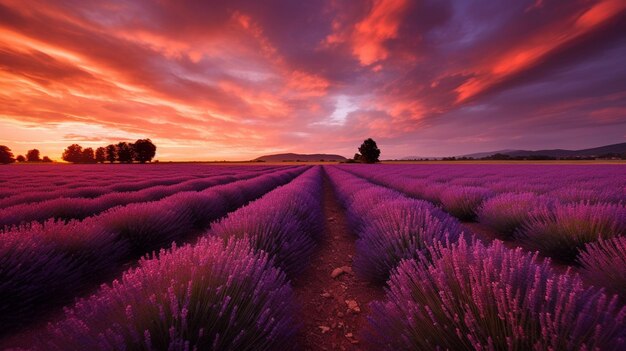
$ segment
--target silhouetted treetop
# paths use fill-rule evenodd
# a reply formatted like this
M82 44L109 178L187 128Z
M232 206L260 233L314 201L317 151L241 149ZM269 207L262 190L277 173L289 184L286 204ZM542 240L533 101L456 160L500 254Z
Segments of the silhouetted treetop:
M156 147L150 139L139 139L133 144L134 150L135 160L141 163L150 162L154 158L156 151Z
M75 163L81 163L83 159L83 147L77 144L72 144L65 149L62 156L62 159L68 162Z
M85 148L82 153L82 157L81 162L84 163L95 163L95 157L93 148Z
M368 137L361 145L358 150L361 155L360 160L367 163L372 163L379 162L380 150L377 146L376 142L372 139Z
M26 158L28 162L40 162L41 160L40 155L40 151L37 149L31 149L33 150L29 150L26 155Z
M117 160L121 163L132 163L134 158L134 151L133 146L131 143L125 142L120 142L116 145L117 155Z
M111 144L106 147L106 160L110 162L111 163L115 162L117 158L117 149L116 145Z
M103 147L98 147L95 152L95 162L100 163L104 163L106 159L106 149Z
M0 145L0 164L7 164L15 162L14 156L9 147L2 145Z

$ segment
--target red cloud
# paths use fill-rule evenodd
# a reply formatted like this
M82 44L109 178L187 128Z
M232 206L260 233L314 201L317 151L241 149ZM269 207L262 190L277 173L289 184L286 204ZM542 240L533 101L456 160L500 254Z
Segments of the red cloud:
M458 95L457 102L463 102L479 94L495 85L540 63L547 57L602 26L606 22L619 17L626 8L626 2L619 0L604 0L583 11L582 14L577 14L569 18L559 21L540 31L533 36L526 39L496 57L488 59L479 66L469 69L474 76L456 89Z
M407 0L374 0L369 11L363 19L346 29L341 24L336 22L334 25L335 32L327 36L325 42L330 45L348 41L352 49L352 53L359 61L361 65L368 66L388 58L389 54L389 50L385 45L386 41L398 37L398 30L406 10L409 4ZM374 66L373 70L380 70L379 66Z
M106 134L129 138L149 137L161 144L160 152L172 159L184 159L189 149L207 149L205 158L241 159L267 152L290 151L319 151L354 153L354 145L371 135L393 145L408 145L442 125L458 134L459 126L450 122L474 117L477 110L486 115L473 126L488 125L488 111L499 111L515 126L522 120L540 124L538 119L582 112L575 120L588 127L590 121L622 123L624 97L606 102L593 95L611 96L625 89L621 67L623 41L605 28L624 18L626 3L619 0L562 3L537 1L530 11L527 0L475 4L471 1L405 0L377 0L348 2L332 0L291 1L287 0L235 0L224 3L188 1L165 2L135 1L28 2L0 0L0 142L18 145L44 143L50 156L60 153L67 142L82 136L85 143L105 142ZM481 135L456 136L456 140L497 140L503 130L489 129L496 136L489 138L477 127L466 132ZM570 70L581 69L574 78L548 72L549 60ZM549 85L556 96L543 98L546 91L527 92L529 84ZM573 48L582 53L580 62L566 61L558 55ZM590 43L605 43L608 53L589 48ZM589 75L586 66L600 67ZM506 92L520 88L511 99ZM530 74L540 68L543 74Z

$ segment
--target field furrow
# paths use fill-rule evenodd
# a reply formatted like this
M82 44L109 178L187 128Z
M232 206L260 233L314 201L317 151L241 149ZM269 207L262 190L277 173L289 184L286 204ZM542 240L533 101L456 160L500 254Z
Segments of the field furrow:
M619 167L606 166L498 165L380 165L270 166L260 165L222 166L188 165L110 166L122 174L109 174L105 166L11 168L12 175L0 174L0 183L13 188L0 190L0 281L0 349L64 350L185 349L242 350L622 350L626 345L626 178ZM13 177L22 171L26 181L21 183Z
M141 343L159 349L175 348L185 341L201 349L242 350L298 349L293 342L297 329L295 300L287 278L303 269L322 234L320 220L322 214L319 193L321 186L321 173L319 167L310 169L293 180L232 213L212 226L196 243L161 251L158 256L141 260L137 268L125 272L121 280L103 288L91 297L78 302L66 312L66 316L35 336L27 346L39 350L96 349L108 348L121 349L131 347L140 339ZM180 324L181 318L185 320L184 334Z
M276 187L289 181L302 172L304 167L278 171L252 178L210 188L200 192L182 192L159 201L134 204L113 209L102 214L81 221L59 222L48 222L3 232L0 236L0 257L2 270L0 280L0 323L4 334L19 326L30 323L45 308L63 303L87 287L98 283L114 274L128 262L154 250L168 246L174 241L180 241L198 234L213 221L233 210L259 197Z
M439 346L447 349L464 350L487 348L525 350L539 345L543 348L577 349L586 344L601 349L617 349L624 339L626 309L615 296L611 297L595 287L584 287L580 277L567 271L563 274L553 269L548 261L541 262L535 254L507 248L499 240L487 245L462 232L462 227L458 221L426 201L409 198L394 190L373 184L351 173L336 168L328 170L359 236L354 266L357 274L373 282L387 284L386 299L372 303L368 326L361 332L368 348L380 350L419 349L433 349ZM547 329L554 338L549 339L542 336ZM589 328L600 331L592 336L586 332Z
M248 179L263 174L276 171L271 169L269 170L218 174L198 179L193 179L167 186L150 186L137 191L131 191L129 186L125 191L111 191L101 196L93 198L68 198L64 197L40 202L23 204L9 207L0 210L0 228L20 225L32 222L41 222L52 219L57 220L83 219L100 213L117 206L123 206L134 203L157 201L180 192L193 191L199 192L214 186L240 180Z

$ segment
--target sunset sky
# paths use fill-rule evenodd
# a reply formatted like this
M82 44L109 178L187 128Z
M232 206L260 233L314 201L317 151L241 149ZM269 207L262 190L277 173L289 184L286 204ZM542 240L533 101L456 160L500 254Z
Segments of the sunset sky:
M340 0L116 1L62 0L48 1L0 0L0 144L9 146L17 156L34 147L57 160L66 146L73 143L95 147L119 141L151 138L158 147L158 160L243 160L270 153L288 152L353 154L365 137L377 140L384 159L408 156L447 156L502 149L584 148L626 141L626 0L454 0Z

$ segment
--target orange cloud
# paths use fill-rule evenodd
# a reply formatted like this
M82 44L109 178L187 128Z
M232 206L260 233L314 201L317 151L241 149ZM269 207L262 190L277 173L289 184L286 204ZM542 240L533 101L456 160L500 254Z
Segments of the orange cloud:
M599 30L625 10L623 1L607 0L587 1L566 5L536 0L532 11L524 12L529 0L511 0L516 6L497 4L492 8L470 11L464 1L367 0L271 1L236 0L225 3L194 1L91 1L67 2L0 0L0 143L12 146L17 154L37 145L51 157L57 157L68 143L78 140L91 148L118 138L132 139L150 137L159 145L159 159L243 159L270 152L326 151L354 153L354 145L368 137L383 138L383 142L409 145L442 120L452 132L481 127L481 123L456 127L448 120L506 109L482 92L506 87L505 83L554 57L565 48L577 47L580 38L613 38L615 30ZM624 87L610 80L622 72L617 68L599 76L591 86L581 77L576 91L568 88L556 101L543 101L528 114L548 108L556 109L549 117L585 110L582 120L622 121L622 97L609 101L589 99L571 103L600 85L604 97ZM529 100L510 109L514 112L535 103L536 94L523 92ZM599 64L613 64L613 56L623 59L624 51L614 51ZM458 102L483 98L481 110ZM555 82L553 91L561 91Z
M326 79L320 76L301 71L294 71L288 76L286 86L287 88L296 90L300 96L311 97L317 97L326 95L331 83Z
M388 58L390 53L385 44L388 40L397 38L398 34L398 30L405 12L409 4L408 0L373 0L371 8L364 18L355 24L345 32L340 22L336 20L332 22L333 32L325 38L325 44L330 45L336 44L344 42L348 42L352 48L352 53L359 61L361 65L368 66L384 60ZM374 67L377 72L381 69L380 64Z
M363 65L368 65L386 59L389 54L388 50L384 46L385 41L396 38L402 15L408 4L407 0L376 0L373 5L372 9L365 19L355 25L355 29L353 35L353 53Z
M626 2L622 0L606 0L593 5L581 14L555 24L500 55L483 63L482 65L468 71L474 76L456 89L458 95L457 102L463 102L477 95L512 76L533 67L551 54L588 33L596 29L606 22L618 16L622 11L626 10Z

